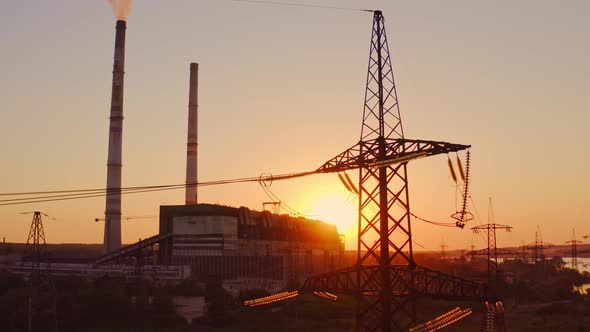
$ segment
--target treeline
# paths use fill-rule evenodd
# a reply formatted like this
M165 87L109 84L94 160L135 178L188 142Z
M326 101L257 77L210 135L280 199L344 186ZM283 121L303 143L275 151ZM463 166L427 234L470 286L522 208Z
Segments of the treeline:
M500 274L505 276L502 280L500 286L501 295L507 298L512 298L518 303L528 303L557 301L573 299L581 295L574 291L574 286L590 282L590 275L587 271L582 272L566 267L566 264L561 257L557 256L536 263L529 263L522 260L508 260L499 265Z
M567 300L573 299L581 295L574 291L574 286L590 282L590 273L585 271L581 272L567 267L565 262L559 255L535 263L519 259L504 260L498 264L498 295L504 299L511 299L518 303L536 303ZM487 282L487 260L483 258L469 260L464 257L459 259L441 259L435 255L416 255L417 264L436 270L482 282Z
M5 271L0 271L0 329L7 332L28 331L29 319L33 331L90 331L94 332L103 331L188 331L188 325L184 319L176 315L172 299L174 295L200 295L204 292L196 285L189 282L173 287L156 287L145 284L127 282L123 279L106 277L92 282L76 278L54 280L42 279L33 287L21 277Z

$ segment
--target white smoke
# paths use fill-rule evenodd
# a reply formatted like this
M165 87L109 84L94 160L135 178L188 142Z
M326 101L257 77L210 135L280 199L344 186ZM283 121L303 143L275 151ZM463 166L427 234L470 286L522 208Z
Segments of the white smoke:
M118 20L126 20L126 19L130 13L132 5L132 0L109 0L110 3L112 7L114 15L115 15Z

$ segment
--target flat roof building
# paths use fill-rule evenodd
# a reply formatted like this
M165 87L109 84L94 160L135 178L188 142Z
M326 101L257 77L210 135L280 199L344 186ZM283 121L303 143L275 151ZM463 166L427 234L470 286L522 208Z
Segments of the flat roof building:
M307 276L334 270L341 265L344 247L335 225L311 219L274 214L267 211L254 211L244 207L237 208L219 205L206 204L160 206L160 235L171 234L166 240L161 242L159 248L160 263L166 265L191 265L191 275L199 279L216 278L229 281L240 281L250 284L257 280L266 285L270 283L285 287L288 281L302 282Z

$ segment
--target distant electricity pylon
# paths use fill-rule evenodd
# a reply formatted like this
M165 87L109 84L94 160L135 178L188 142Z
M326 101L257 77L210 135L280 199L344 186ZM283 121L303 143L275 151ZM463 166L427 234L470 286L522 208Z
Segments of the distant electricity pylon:
M445 254L446 256L445 249L448 248L448 244L447 246L444 242L444 237L442 240L442 244L440 245L441 251L441 259L445 259Z
M29 212L23 212L20 214L33 214L31 225L26 244L26 252L30 255L31 261L31 279L34 283L38 282L41 275L40 266L44 250L46 245L46 241L42 219L42 215L55 220L55 219L40 211L33 211Z
M475 255L486 255L487 257L488 268L487 272L488 284L488 298L492 299L497 296L497 283L498 255L504 253L505 249L500 252L497 247L496 230L500 229L509 232L513 229L511 226L504 225L495 223L492 202L491 196L489 199L488 222L487 224L477 226L472 228L474 233L487 232L487 248L470 254ZM509 255L513 253L505 253Z
M568 241L564 242L567 244L571 244L571 263L572 269L576 270L578 269L577 250L577 246L578 244L582 244L582 241L576 240L575 227L572 231L572 239Z
M527 249L532 249L532 262L538 265L542 265L545 260L544 249L552 245L547 243L542 240L541 230L538 224L535 234L535 241L527 246Z
M28 308L27 331L52 331L50 326L39 327L38 318L41 313L43 313L53 317L53 330L57 332L57 305L55 300L56 292L53 283L48 280L44 280L41 270L41 261L44 260L46 241L42 217L43 216L56 220L45 213L38 211L33 211L29 212L23 212L20 214L33 214L33 217L25 249L31 260L30 289ZM43 289L49 287L49 292L53 301L49 305L44 302L42 294Z

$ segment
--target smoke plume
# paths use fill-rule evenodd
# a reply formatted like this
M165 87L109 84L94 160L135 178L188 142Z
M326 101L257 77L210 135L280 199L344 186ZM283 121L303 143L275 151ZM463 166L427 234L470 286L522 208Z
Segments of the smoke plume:
M118 20L126 20L127 17L130 13L132 5L132 0L109 0L110 3L112 7L114 15L115 15Z

